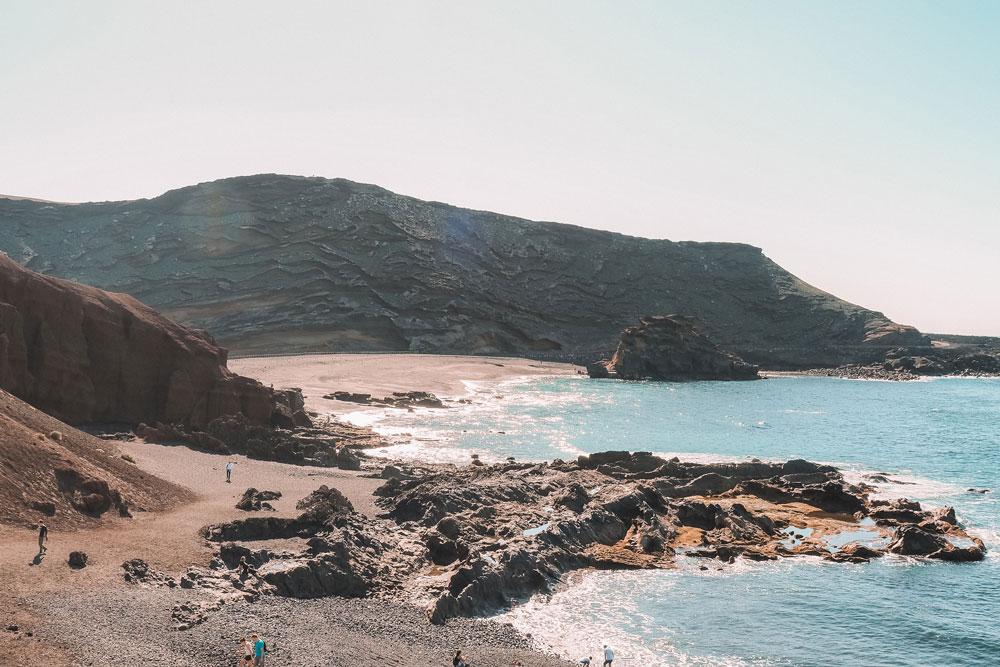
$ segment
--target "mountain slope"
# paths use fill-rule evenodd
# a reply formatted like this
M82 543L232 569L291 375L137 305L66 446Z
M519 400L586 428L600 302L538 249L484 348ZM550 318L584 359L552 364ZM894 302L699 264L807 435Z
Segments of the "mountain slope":
M385 350L468 353L491 352L584 358L612 349L622 329L642 316L675 313L697 317L712 340L750 361L774 367L829 364L878 357L888 345L926 343L916 330L891 323L884 315L848 303L803 283L750 246L744 244L677 242L644 239L566 225L537 222L408 198L377 187L336 179L263 175L228 179L175 190L150 200L64 205L23 200L0 200L0 247L35 270L130 294L183 323L207 329L237 352Z
M44 519L51 525L64 527L88 522L101 515L116 516L120 510L159 510L194 497L191 493L146 473L121 459L114 443L103 441L75 429L35 409L7 392L0 390L0 522L30 522Z

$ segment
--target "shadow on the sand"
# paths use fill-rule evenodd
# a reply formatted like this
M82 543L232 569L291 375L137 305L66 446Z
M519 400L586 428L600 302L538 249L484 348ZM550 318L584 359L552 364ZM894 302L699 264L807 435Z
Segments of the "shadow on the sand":
M41 564L45 554L44 552L40 552L35 555L33 559L28 565L31 566L35 566Z

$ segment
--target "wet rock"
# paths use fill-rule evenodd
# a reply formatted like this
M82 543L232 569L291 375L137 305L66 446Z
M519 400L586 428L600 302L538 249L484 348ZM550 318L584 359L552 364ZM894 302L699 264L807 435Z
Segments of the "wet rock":
M938 521L952 525L957 525L958 523L956 514L954 508L950 506L945 506L931 511L929 514L929 518L934 521Z
M894 532L893 540L888 547L889 552L910 555L929 555L939 551L948 549L950 545L945 538L928 532L914 525L903 525Z
M72 551L69 555L68 563L71 568L76 569L80 569L86 566L88 561L88 557L86 553L81 551Z
M928 556L931 558L953 562L975 562L983 560L985 556L985 551L981 544L978 544L965 547L955 547L950 545L931 554Z
M861 563L866 562L884 555L884 551L871 548L864 545L850 544L834 553L829 554L825 557L829 560L840 562Z

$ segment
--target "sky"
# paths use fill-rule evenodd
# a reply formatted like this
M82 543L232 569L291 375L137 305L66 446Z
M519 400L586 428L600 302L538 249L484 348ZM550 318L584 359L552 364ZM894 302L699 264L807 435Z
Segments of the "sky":
M424 199L654 238L750 243L808 283L930 333L1000 334L1000 2L922 2L918 0L612 2L560 1L173 2L0 1L0 193L64 201L94 201L153 197L173 188L231 176L270 172L348 178Z

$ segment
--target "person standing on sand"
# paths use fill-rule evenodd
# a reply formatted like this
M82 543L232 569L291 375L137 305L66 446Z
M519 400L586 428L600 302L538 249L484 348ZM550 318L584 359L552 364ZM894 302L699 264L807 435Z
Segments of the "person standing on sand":
M612 667L614 656L613 650L606 645L604 645L604 660L603 667Z
M251 638L253 646L253 653L254 659L253 663L254 667L263 667L266 651L266 644L257 634L253 634Z
M226 466L226 482L231 484L231 474L234 463L235 462L229 461Z
M47 549L44 543L48 541L48 529L43 521L39 521L37 525L38 529L39 529L38 538L39 553L45 553Z

